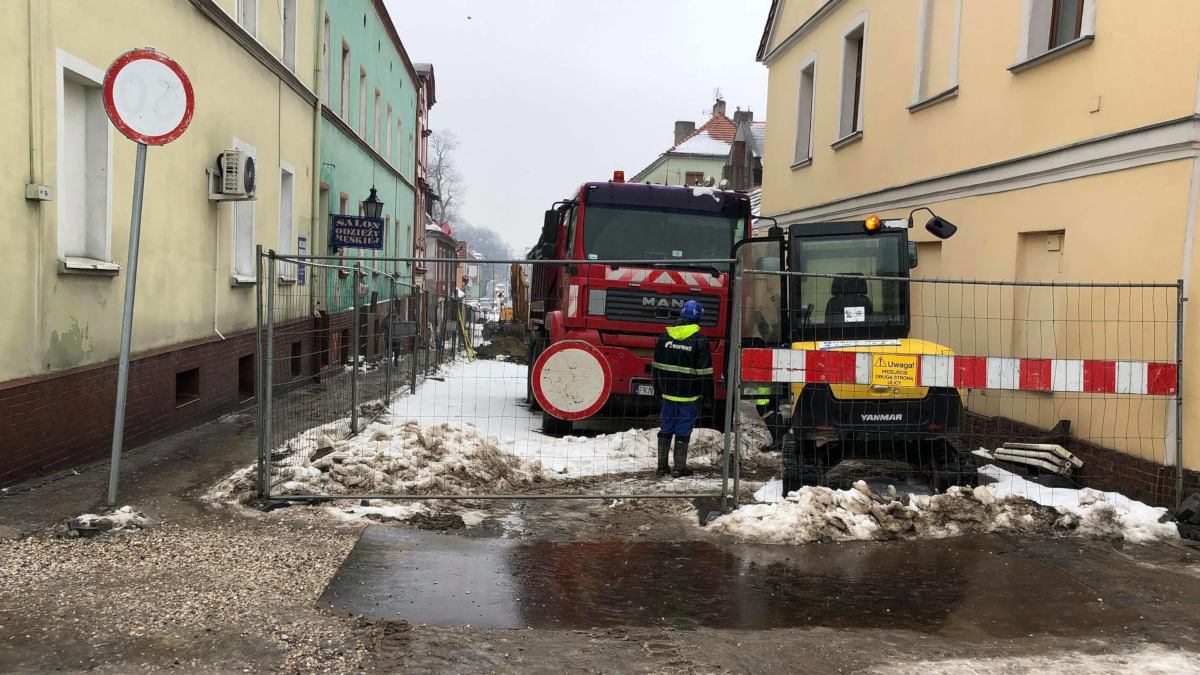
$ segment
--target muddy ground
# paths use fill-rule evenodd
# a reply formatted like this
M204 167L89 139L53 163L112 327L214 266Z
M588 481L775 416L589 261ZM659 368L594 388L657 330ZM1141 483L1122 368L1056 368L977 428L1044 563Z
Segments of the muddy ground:
M254 429L245 419L209 425L139 450L123 463L122 498L152 518L150 530L83 539L57 537L55 528L70 517L101 508L108 471L104 465L8 492L0 501L0 672L176 672L647 673L1059 672L1144 673L1200 672L1200 567L1186 545L1133 546L1094 540L1031 540L990 535L939 541L745 547L699 529L692 504L675 500L621 502L524 500L465 504L452 518L368 525L335 520L316 506L252 513L208 507L199 496L221 476L252 461Z

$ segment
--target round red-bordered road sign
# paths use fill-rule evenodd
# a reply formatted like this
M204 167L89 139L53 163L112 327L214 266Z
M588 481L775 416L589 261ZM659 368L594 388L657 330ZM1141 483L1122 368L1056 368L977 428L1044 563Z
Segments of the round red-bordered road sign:
M572 421L588 417L596 413L608 399L612 388L612 375L611 368L603 354L595 346L582 341L568 340L553 344L540 355L533 366L532 386L535 397L542 408L556 418Z
M147 145L164 145L178 138L188 128L194 113L194 92L189 79L178 63L162 53L146 48L131 51L121 55L109 67L104 77L103 98L108 117L121 133L131 140Z

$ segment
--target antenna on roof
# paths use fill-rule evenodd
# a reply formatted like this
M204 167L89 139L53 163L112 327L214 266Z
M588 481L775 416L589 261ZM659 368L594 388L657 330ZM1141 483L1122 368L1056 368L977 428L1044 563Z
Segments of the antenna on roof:
M722 95L722 91L720 87L716 87L714 90L714 100L720 100L723 98Z

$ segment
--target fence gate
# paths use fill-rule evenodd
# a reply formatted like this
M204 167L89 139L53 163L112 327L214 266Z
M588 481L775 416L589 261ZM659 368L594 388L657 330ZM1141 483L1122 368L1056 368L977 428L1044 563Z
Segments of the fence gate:
M662 289L702 284L706 315L701 324L713 342L714 365L725 374L730 353L722 339L728 307L731 260L675 260L667 270L662 261L604 261L631 267L650 279L640 288L616 277L587 291L562 281L570 266L596 262L277 255L267 252L260 255L260 413L259 483L262 496L294 500L357 499L489 499L726 497L729 471L725 426L733 414L722 405L707 405L691 438L688 462L696 474L676 480L656 476L659 426L650 365L656 337L677 318L682 301ZM607 321L604 342L562 338L550 314L570 322ZM556 313L546 311L546 299L562 303Z
M1054 489L1086 487L1116 491L1150 504L1175 504L1182 492L1182 384L1182 284L976 281L823 273L817 263L804 272L779 270L778 243L744 246L740 256L744 278L738 389L757 399L761 413L786 405L792 416L793 437L783 459L784 489L815 484L843 487L863 476L882 477L900 487L920 473L939 489L952 484L998 483L998 494L1052 493Z

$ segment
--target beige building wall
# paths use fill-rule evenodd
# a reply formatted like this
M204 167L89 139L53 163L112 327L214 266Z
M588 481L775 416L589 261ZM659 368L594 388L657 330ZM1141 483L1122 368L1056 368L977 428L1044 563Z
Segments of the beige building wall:
M61 191L59 159L65 150L59 132L63 108L63 77L99 80L110 63L123 52L150 44L180 62L195 89L196 111L189 130L173 144L148 149L132 353L215 340L255 328L255 285L232 281L232 204L208 201L205 169L214 165L218 153L239 143L254 147L258 161L254 243L277 249L280 229L281 166L293 169L293 236L308 236L311 211L315 0L297 0L295 68L282 65L279 7L290 6L286 0L257 2L257 39L244 32L233 18L239 0L144 0L115 3L104 0L32 0L11 3L0 31L0 65L8 102L1 110L0 154L9 159L0 169L7 188L0 200L9 216L0 227L12 253L0 274L5 293L6 330L0 331L0 381L57 372L115 359L119 346L136 146L107 123L110 179L106 188L110 241L104 261L121 266L118 275L63 273L59 253ZM31 182L48 185L56 191L52 201L27 201L22 186Z
M914 207L928 206L960 227L955 238L939 243L918 227L912 231L922 257L915 276L1019 281L1191 282L1200 158L1197 82L1200 65L1200 6L1180 0L1166 0L1151 14L1135 3L1087 0L1082 41L1023 64L1030 29L1027 10L1036 11L1041 0L915 0L911 2L783 0L762 61L769 67L768 119L772 122L765 154L762 212L789 226L867 216L906 217ZM1053 293L973 290L914 284L914 336L932 338L963 353L1034 356L1084 351L1092 358L1174 359L1175 294L1169 290L1140 293L1162 304L1133 307L1129 295L1073 292L1079 306L1067 313ZM1174 400L1125 397L971 392L970 409L1022 419L1046 428L1062 417L1072 420L1079 435L1154 461L1174 463ZM845 35L860 26L864 36L861 138L839 141ZM1184 390L1185 467L1200 466L1200 364L1185 359ZM797 163L797 140L807 116L799 109L801 72L812 70L811 161ZM1039 319L1070 316L1054 335L1030 335ZM1090 320L1120 315L1123 336L1111 335ZM1193 311L1186 315L1187 341L1200 340L1200 320ZM1023 319L989 322L962 320L974 314Z

